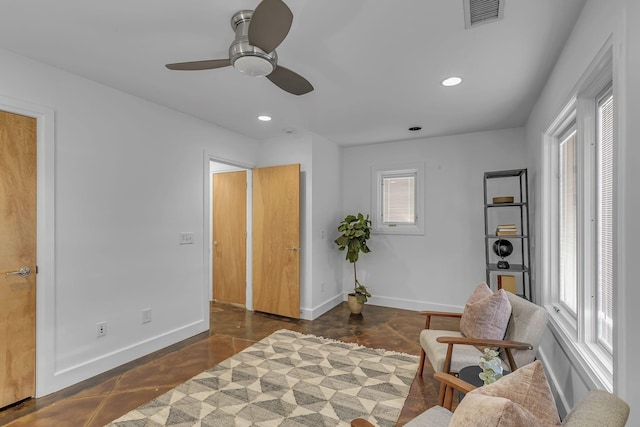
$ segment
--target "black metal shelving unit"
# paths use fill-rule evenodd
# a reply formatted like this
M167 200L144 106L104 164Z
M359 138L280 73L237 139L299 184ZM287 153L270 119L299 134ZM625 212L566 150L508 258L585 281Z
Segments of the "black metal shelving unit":
M532 301L530 275L529 202L527 169L515 169L499 171L485 172L483 181L484 193L485 251L486 281L492 289L498 289L498 276L509 275L516 277L516 294ZM498 239L509 241L513 247L513 251L507 258L509 265L508 269L498 267L498 257L493 250L493 245ZM496 227L506 221L516 225L517 235L496 235ZM513 202L505 203L493 203L493 197L513 196Z

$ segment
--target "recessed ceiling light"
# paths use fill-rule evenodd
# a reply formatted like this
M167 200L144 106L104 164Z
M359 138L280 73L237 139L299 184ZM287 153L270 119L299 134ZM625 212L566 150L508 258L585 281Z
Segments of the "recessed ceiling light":
M264 121L265 122L270 121L272 120L271 116L265 115L262 115L258 116L258 118L260 121Z
M447 86L447 87L459 85L462 81L462 78L453 76L455 77L450 77L443 80L441 83L443 86Z

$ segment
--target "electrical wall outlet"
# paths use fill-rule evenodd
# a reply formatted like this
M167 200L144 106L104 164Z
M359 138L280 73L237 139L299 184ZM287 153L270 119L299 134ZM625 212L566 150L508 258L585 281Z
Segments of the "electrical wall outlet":
M106 336L107 332L107 321L97 322L97 337L101 337Z
M147 308L142 311L142 322L143 324L150 323L152 319L151 316L151 308Z

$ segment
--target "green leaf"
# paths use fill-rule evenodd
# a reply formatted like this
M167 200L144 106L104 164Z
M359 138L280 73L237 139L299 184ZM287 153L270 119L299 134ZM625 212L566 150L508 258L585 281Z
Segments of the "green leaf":
M359 212L357 215L349 214L339 223L338 230L342 234L333 241L338 247L338 249L342 251L346 250L345 259L349 262L354 264L354 274L355 272L355 263L358 261L360 253L368 253L372 250L367 246L367 242L371 235L371 223L368 213L366 216ZM363 303L371 296L364 286L358 284L356 276L356 295L358 300Z

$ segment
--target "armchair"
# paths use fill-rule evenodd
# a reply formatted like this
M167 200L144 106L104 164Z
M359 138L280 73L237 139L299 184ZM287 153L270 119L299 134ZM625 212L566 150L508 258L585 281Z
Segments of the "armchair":
M453 373L459 372L465 366L477 365L483 352L478 347L488 347L499 348L504 368L513 372L520 366L530 363L535 359L538 345L548 322L548 314L545 309L514 294L506 292L511 308L511 314L503 340L490 340L466 337L460 331L450 331L430 329L431 317L437 317L462 318L462 313L456 313L428 311L422 312L426 317L425 328L420 334L421 358L417 374L422 375L427 358L436 372ZM441 386L439 402L443 402L444 390Z

